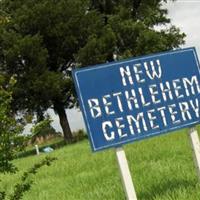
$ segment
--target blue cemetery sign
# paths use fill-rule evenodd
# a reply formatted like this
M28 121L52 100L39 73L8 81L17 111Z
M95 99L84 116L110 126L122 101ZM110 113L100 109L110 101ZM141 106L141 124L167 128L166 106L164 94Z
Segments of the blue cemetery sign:
M161 134L197 124L200 120L199 100L200 88L200 71L199 64L196 52L194 48L188 48L179 50L167 52L115 62L78 69L73 72L77 93L79 97L79 101L83 114L93 151L96 151L111 147L118 146L130 142Z

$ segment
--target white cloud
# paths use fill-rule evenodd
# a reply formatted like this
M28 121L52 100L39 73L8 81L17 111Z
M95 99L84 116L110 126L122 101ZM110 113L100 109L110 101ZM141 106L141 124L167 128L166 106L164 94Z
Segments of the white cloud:
M188 47L192 46L196 47L197 51L200 56L200 33L199 35L200 27L200 12L199 14L200 8L200 0L193 1L191 0L178 0L174 2L170 2L166 4L166 9L167 7L169 12L169 16L171 19L171 23L175 25L180 28L182 32L183 32L187 35L186 38L186 43L183 47Z

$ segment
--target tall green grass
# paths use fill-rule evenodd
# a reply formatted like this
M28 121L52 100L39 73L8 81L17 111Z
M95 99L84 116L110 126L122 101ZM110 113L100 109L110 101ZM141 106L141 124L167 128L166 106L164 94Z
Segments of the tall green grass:
M59 158L49 167L43 167L35 177L33 177L34 183L30 192L26 193L24 197L25 200L114 200L123 200L125 197L121 182L114 149L107 150L97 153L91 153L90 147L87 140L53 151L51 155ZM130 144L124 146L138 198L138 200L200 200L200 186L193 160L193 156L189 138L187 133L188 129L184 129L175 133L157 137ZM20 170L20 174L46 155L39 155L15 160L14 162ZM17 183L17 177L20 175L1 175L2 182L0 184L0 190L4 189L10 193L12 190L13 184Z

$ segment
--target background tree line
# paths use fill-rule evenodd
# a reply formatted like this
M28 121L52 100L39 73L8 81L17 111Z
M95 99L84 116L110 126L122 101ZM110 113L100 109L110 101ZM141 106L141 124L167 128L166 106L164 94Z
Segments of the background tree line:
M167 16L167 10L161 6L166 0L33 0L1 0L0 5L0 72L8 79L14 75L17 81L13 88L13 99L11 103L12 112L16 113L19 112L36 114L39 122L44 118L44 112L49 108L53 108L55 112L59 115L60 122L64 135L65 141L71 141L73 138L65 110L67 108L72 108L78 105L71 75L71 70L77 67L113 61L115 56L120 59L153 53L177 48L184 43L184 39L185 35L177 28L170 23L170 19ZM163 28L157 28L162 25Z

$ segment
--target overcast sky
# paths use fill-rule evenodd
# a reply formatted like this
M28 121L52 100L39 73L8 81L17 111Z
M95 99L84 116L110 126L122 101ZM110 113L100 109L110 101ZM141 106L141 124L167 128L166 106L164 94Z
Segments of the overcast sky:
M200 27L200 0L176 0L178 1L168 3L167 6L171 20L171 23L179 27L182 31L186 33L186 42L185 47L189 47L193 46L196 47L199 57L200 55L200 33L199 35Z
M170 1L164 6L167 7L169 12L168 16L171 18L171 23L174 25L178 26L181 30L181 31L186 33L187 37L186 38L186 43L183 47L196 47L200 59L200 32L199 34L200 28L200 0L178 0L174 2ZM69 121L71 128L73 131L81 128L85 128L81 112L73 109L71 110L67 110L67 113ZM54 120L53 125L57 130L61 131L61 128L59 124L59 120L57 116L55 115L53 110L50 110L49 112Z

